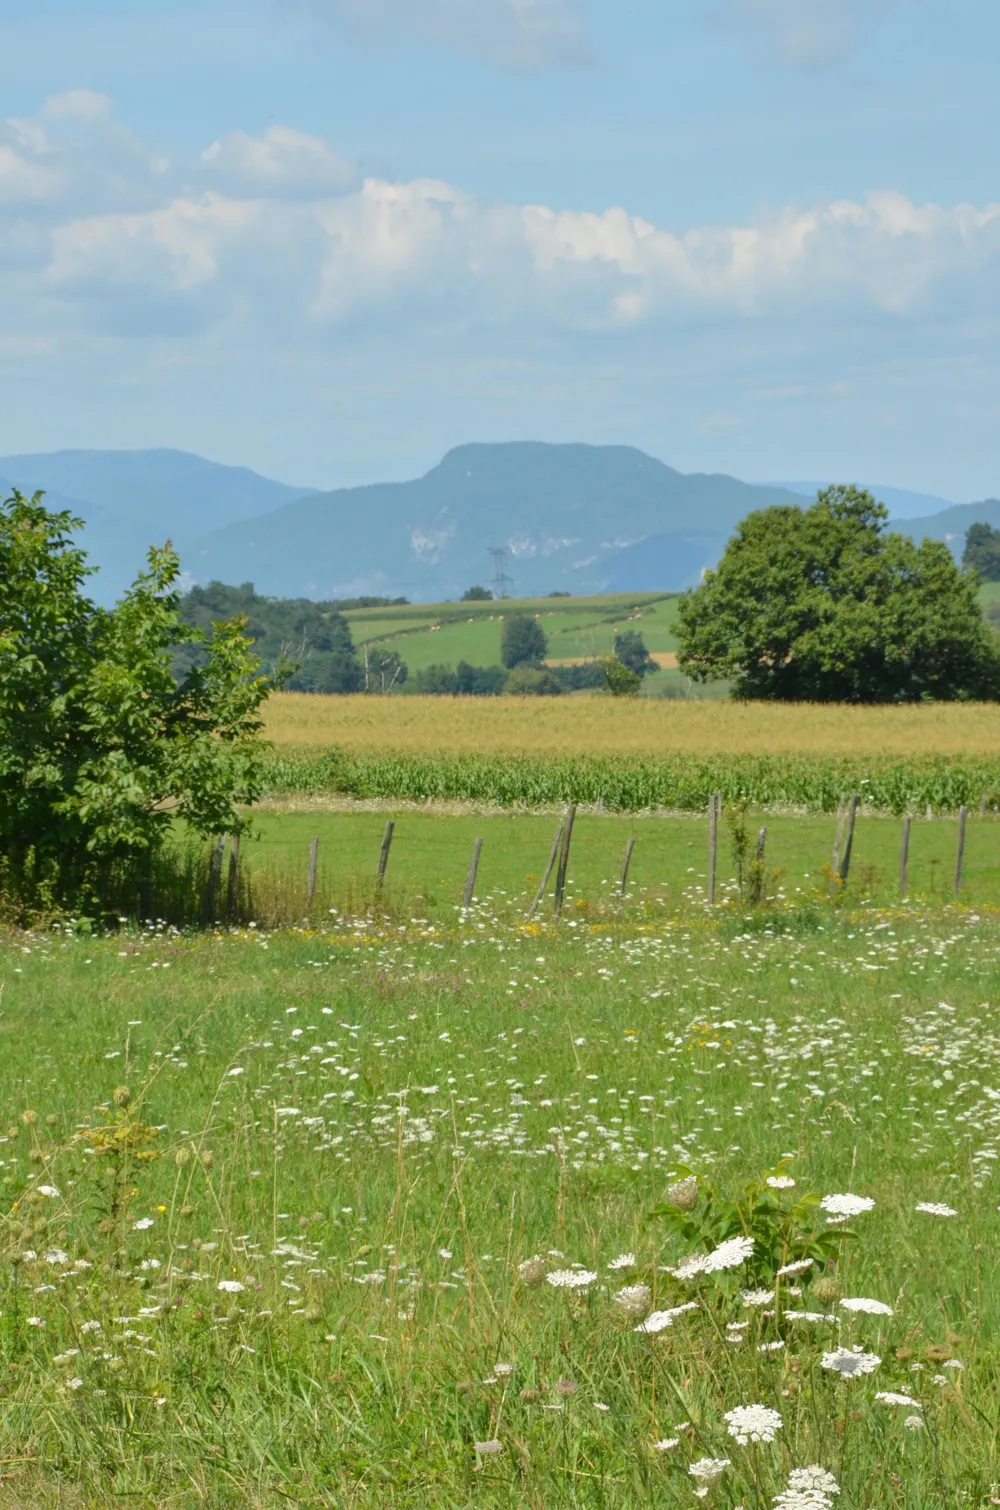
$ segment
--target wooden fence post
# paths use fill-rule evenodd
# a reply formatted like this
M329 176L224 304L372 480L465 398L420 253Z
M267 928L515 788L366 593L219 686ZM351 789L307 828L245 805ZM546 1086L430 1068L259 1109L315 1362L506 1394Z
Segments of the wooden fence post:
M203 901L203 911L205 921L210 923L215 921L215 916L218 888L222 870L227 836L223 834L218 836L215 848L212 855Z
M625 897L628 877L632 855L636 840L634 835L627 840L620 877L618 889L618 903L620 909Z
M389 854L394 832L394 821L390 820L387 823L383 838L379 857L376 882L376 898L380 897L382 890L388 862Z
M912 821L912 816L908 814L904 817L899 872L899 892L901 897L906 897L908 889L908 863Z
M853 845L856 816L860 800L859 795L856 793L851 796L847 817L846 834L843 855L840 863L839 878L841 884L846 885L848 878Z
M708 906L714 905L715 900L718 832L718 820L721 807L721 794L713 793L709 797L708 816L708 845L709 849L708 860L707 893Z
M837 823L830 870L830 887L832 893L839 873L847 800L845 794L841 794L838 801L837 816Z
M962 882L962 875L964 856L966 829L968 810L966 806L962 805L959 810L958 821L958 836L954 883L954 889L956 893L960 890Z
M534 898L526 915L528 919L532 918L540 905L545 893L556 859L561 844L563 833L562 824L556 831L547 865Z
M756 862L758 866L762 865L764 857L767 835L767 829L765 825L759 831L756 850Z
M307 916L311 909L316 888L319 840L318 836L312 836L310 843L307 883Z
M466 879L463 896L463 909L467 911L472 904L480 858L484 840L478 837L474 843L471 860Z
M556 917L561 914L564 897L567 869L573 828L576 812L576 804L570 804L567 810L563 829L562 842L560 847L554 898L554 910Z
M232 921L236 913L238 889L238 871L240 838L237 833L231 837L227 884L226 909L227 920Z

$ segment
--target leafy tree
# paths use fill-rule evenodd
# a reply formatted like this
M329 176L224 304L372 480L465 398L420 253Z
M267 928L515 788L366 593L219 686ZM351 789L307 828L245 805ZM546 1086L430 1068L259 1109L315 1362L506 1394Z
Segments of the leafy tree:
M544 660L547 652L547 638L541 626L534 617L524 614L511 614L504 619L501 644L501 661L509 671L523 664L538 665Z
M648 651L642 633L632 630L625 630L615 634L613 645L613 654L617 660L641 678L650 673L656 673L660 668Z
M642 677L612 654L602 659L605 687L614 696L637 696L641 689Z
M215 621L241 615L247 622L246 631L267 671L281 664L288 669L284 684L289 690L322 693L347 693L360 691L364 684L363 671L352 642L348 620L330 604L317 603L307 599L279 599L256 594L252 582L233 587L216 581L192 588L181 601L181 612L186 622L207 631ZM175 659L179 672L204 661L204 650L199 644L180 646Z
M379 645L364 646L364 691L376 694L386 694L404 683L408 676L408 668L398 652L389 650Z
M492 601L493 597L492 591L480 585L474 585L466 590L462 595L460 601L464 602L487 601Z
M456 669L456 689L459 695L496 696L502 693L507 677L506 669L501 666L477 667L461 659Z
M1000 581L1000 530L994 529L985 523L974 523L968 530L962 559L962 563L965 568L976 572L984 581Z
M510 671L505 683L504 690L505 694L524 696L545 696L560 695L563 689L559 680L549 668L522 662Z
M574 665L557 666L550 668L565 692L602 689L606 687L606 673L602 660L590 660Z
M945 544L884 532L887 510L865 491L839 485L822 491L812 507L775 506L748 515L730 541L718 568L681 600L678 631L681 668L696 680L731 678L736 697L869 703L911 701L923 698L996 698L1000 693L1000 657L978 607L975 579L959 570Z
M249 821L239 808L256 800L263 784L259 708L276 681L263 676L239 618L215 625L207 635L180 619L179 560L170 545L149 551L147 568L112 611L97 607L83 592L90 569L70 536L82 523L67 512L49 512L39 492L30 500L16 491L0 505L0 890L19 904L100 905L115 874L117 885L140 876L178 818L200 836L245 832ZM198 643L204 660L176 681L171 660L177 645Z

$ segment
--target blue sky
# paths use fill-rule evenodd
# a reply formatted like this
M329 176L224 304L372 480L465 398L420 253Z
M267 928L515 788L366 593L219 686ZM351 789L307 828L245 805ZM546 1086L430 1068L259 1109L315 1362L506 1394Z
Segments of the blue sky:
M636 443L684 470L720 470L751 478L855 476L965 499L1000 493L997 309L1000 221L994 88L1000 8L978 0L417 0L11 0L0 3L0 454L65 446L177 446L302 483L329 485L416 474L462 440L532 438Z

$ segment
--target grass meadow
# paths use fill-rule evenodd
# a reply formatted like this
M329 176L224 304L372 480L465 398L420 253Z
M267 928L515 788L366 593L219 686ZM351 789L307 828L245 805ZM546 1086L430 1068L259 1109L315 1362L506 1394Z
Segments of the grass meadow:
M1000 1151L1000 912L984 909L813 902L781 909L688 906L671 916L514 921L481 904L461 919L331 920L322 928L179 934L160 926L98 939L68 929L9 937L1 957L4 1223L0 1336L0 1506L8 1507L353 1507L630 1510L641 1505L801 1510L986 1506L1000 1495L997 1449L1000 1226L995 1168Z

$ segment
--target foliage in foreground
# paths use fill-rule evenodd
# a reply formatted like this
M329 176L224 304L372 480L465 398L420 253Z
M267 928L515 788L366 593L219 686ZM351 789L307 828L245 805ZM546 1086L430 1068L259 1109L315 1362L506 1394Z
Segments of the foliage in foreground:
M937 813L977 804L984 793L991 804L1000 798L1000 757L960 758L917 756L908 759L745 755L696 757L673 753L661 759L633 756L540 756L395 753L380 755L334 749L320 753L271 753L265 768L265 790L270 794L341 794L362 798L470 800L511 807L570 803L597 804L622 812L659 808L695 811L704 809L712 792L721 792L726 803L745 802L754 807L793 806L824 812L836 811L841 795L857 791L866 805L892 813L921 812L929 803Z
M238 808L259 796L262 778L259 708L274 684L260 675L240 620L216 624L209 636L182 623L179 612L179 559L170 547L150 550L147 569L112 611L99 608L83 594L89 569L70 535L81 521L46 509L39 493L31 501L16 491L0 508L0 896L16 907L88 903L108 908L124 893L141 890L152 860L178 817L197 835L244 831L247 821ZM196 643L204 652L203 661L176 683L171 665L176 646Z
M812 507L775 506L749 514L729 543L716 571L709 571L700 587L680 599L678 630L680 668L697 680L729 679L737 698L864 703L911 702L925 697L987 699L1000 698L1000 653L978 603L976 576L960 571L945 543L924 539L919 545L904 535L883 532L889 511L866 492L849 486L824 489Z
M186 939L162 930L103 942L54 935L16 940L0 960L7 1022L34 1029L0 1067L8 1124L0 1182L8 1203L0 1265L0 1451L20 1484L36 1468L101 1509L133 1500L165 1510L257 1506L631 1510L649 1504L747 1510L911 1510L991 1503L1000 1473L993 1417L1000 1376L995 1162L1000 1150L995 1009L1000 927L956 914L866 911L781 933L763 923L711 928L693 914L668 928L502 927L478 910L460 931L344 924L331 933Z

